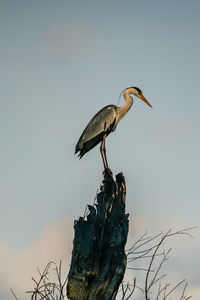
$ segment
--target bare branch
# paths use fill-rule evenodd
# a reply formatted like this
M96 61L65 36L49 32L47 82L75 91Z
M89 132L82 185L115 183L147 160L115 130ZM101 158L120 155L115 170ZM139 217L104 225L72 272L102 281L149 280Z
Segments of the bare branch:
M14 292L12 288L11 287L11 291L13 295L16 300L19 300Z
M33 277L32 279L36 285L33 291L28 291L27 293L31 294L31 300L43 300L41 299L50 300L62 300L67 299L66 293L64 293L64 289L65 291L66 289L67 276L65 276L65 280L63 282L62 277L62 263L60 260L58 268L56 265L54 269L56 274L57 282L51 282L48 277L50 266L56 263L52 262L48 263L43 272L41 273L38 267L37 269L40 276L38 281L36 281Z
M128 264L134 261L143 261L143 259L150 259L147 268L144 267L128 266L127 269L137 271L146 271L145 282L144 294L146 300L150 300L149 294L153 296L151 289L155 286L154 291L157 285L157 291L156 300L164 300L169 298L181 285L185 280L180 282L172 288L170 290L170 284L168 283L162 284L163 279L168 275L166 274L162 274L159 276L160 273L163 268L163 264L169 259L170 249L166 252L161 250L161 248L164 244L165 240L169 237L181 235L187 235L192 238L192 235L188 232L198 227L192 227L181 230L175 231L169 230L165 233L161 232L154 236L147 236L147 231L126 251L127 255L127 260ZM192 297L185 297L185 292L187 285L186 283L183 288L180 300L187 300ZM128 289L125 289L126 284L123 284L124 293L128 293ZM124 295L122 299L125 299L125 295Z

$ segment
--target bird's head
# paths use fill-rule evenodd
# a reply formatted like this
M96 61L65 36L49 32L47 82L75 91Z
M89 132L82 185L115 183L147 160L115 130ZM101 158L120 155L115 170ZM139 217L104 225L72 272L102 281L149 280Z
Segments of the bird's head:
M148 101L143 95L142 91L137 87L131 87L124 90L124 92L126 92L130 94L132 94L138 97L139 98L152 108L152 106Z

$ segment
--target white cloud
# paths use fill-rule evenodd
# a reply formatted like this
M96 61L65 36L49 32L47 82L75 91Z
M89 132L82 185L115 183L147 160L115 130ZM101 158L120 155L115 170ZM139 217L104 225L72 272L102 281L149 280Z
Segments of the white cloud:
M188 295L192 295L192 300L199 300L200 296L200 287L191 287L193 288L188 288Z
M69 219L65 219L48 226L43 230L37 240L21 251L17 252L12 249L8 243L4 242L0 242L0 294L2 299L13 300L10 290L11 287L18 297L23 300L27 298L26 291L32 289L34 285L30 277L38 277L36 266L42 271L49 261L53 261L57 263L62 259L65 274L67 275L71 257L73 234L73 221ZM199 230L193 231L194 239L187 237L183 238L182 236L169 239L165 244L165 250L172 246L173 250L164 270L168 274L167 281L174 285L183 279L189 280L187 295L192 295L194 300L198 300L198 297L200 288L198 280L199 276L198 258L200 250L199 235ZM160 222L158 227L158 222L143 215L137 216L130 222L129 239L128 245L132 245L148 228L149 234L159 233L161 229L165 231L171 228L175 231L189 226L186 220L173 220L167 224ZM136 275L138 285L141 286L141 282L145 283L143 279L145 272L128 270L125 276L125 280L131 283ZM143 295L137 289L137 291L138 298Z
M49 261L53 261L58 264L61 258L63 262L63 269L66 269L66 275L70 263L72 246L73 232L73 221L68 219L60 221L45 228L41 233L40 237L28 247L22 251L16 252L6 243L0 243L0 287L1 287L0 291L1 299L6 296L9 300L13 299L10 290L11 287L20 299L26 299L25 291L33 289L34 284L30 277L37 277L37 266L42 271Z
M199 291L200 287L199 280L200 273L199 268L200 236L199 227L190 231L193 238L185 235L181 235L173 236L164 241L164 250L172 249L169 260L166 261L160 274L167 274L165 281L171 284L172 287L182 280L188 281L188 287L186 291L186 296L192 296L194 300L198 300L200 295ZM187 220L178 218L171 220L167 223L157 218L156 220L144 215L138 215L133 218L130 223L129 238L128 242L129 246L133 245L147 229L149 235L153 236L161 231L166 232L170 229L174 232L180 230L188 228L192 226ZM144 289L144 279L147 272L139 271L131 271L129 269L128 276L125 276L125 281L128 277L129 282L131 278L136 277L139 285ZM142 259L129 266L132 267L139 267L148 268L148 260ZM172 299L179 299L183 286L183 284L175 294L174 292ZM141 296L141 300L145 298Z

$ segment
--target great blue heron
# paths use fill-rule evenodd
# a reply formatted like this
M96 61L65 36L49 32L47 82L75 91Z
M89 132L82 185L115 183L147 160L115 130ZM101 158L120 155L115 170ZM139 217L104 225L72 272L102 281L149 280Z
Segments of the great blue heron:
M148 105L152 107L151 105L143 95L142 91L136 87L130 87L122 91L124 98L126 102L123 106L119 107L115 105L108 105L103 108L93 117L84 130L77 143L75 149L75 153L79 153L79 157L82 158L85 153L86 153L94 147L100 142L101 142L100 148L100 152L102 157L103 163L105 170L110 171L108 165L106 154L105 140L108 135L116 129L117 125L121 119L125 116L131 107L133 103L133 99L131 95L132 94L136 96L142 100Z

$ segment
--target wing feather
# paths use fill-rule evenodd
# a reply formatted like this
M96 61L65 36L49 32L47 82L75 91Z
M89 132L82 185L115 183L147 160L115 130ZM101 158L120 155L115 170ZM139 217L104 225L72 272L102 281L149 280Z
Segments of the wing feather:
M96 145L102 139L103 135L103 133L108 134L114 129L114 125L116 117L116 108L118 108L114 105L108 105L102 109L98 112L96 114L87 125L78 141L78 142L75 149L75 153L82 150L84 146L86 143L91 145L90 149L86 150L88 151ZM90 141L95 141L95 143L90 143ZM110 127L112 129L109 131Z

